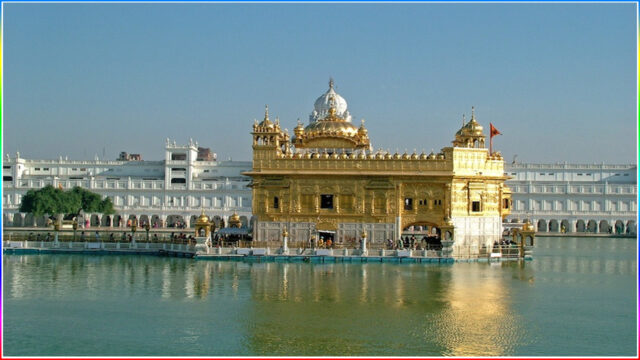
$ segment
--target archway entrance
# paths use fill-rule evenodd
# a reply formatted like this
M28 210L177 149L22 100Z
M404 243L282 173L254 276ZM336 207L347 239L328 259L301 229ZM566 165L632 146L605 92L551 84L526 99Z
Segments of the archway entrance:
M115 215L113 220L115 228L116 227L121 227L123 222L122 217L121 215Z
M560 227L557 220L554 219L549 222L549 232L558 232L560 231Z
M12 226L16 227L20 227L23 226L22 216L18 213L15 213L13 217L13 221Z
M636 224L635 221L631 220L627 222L627 224L626 233L629 234L633 235L637 234Z
M547 222L544 220L539 220L538 223L538 231L541 232L547 232Z
M180 215L169 215L167 218L166 223L167 221L167 227L181 228L185 225L184 218Z
M441 229L433 223L423 222L418 222L412 223L404 227L401 236L402 246L405 248L434 250L442 250L442 244L441 242L442 238ZM395 243L393 247L398 247L399 244Z

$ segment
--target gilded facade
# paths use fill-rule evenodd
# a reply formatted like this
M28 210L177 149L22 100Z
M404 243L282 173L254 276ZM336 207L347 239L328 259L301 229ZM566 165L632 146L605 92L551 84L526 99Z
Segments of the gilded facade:
M406 228L417 225L423 226L447 239L454 239L454 245L474 247L491 244L501 236L503 219L511 209L510 190L505 186L504 161L499 153L490 154L486 148L482 126L476 121L475 114L455 135L453 146L444 148L438 153L423 154L412 153L394 154L384 151L373 151L364 120L360 126L353 125L344 99L336 93L331 80L328 92L318 98L306 128L299 122L291 136L280 124L278 119L271 121L267 107L263 121L253 124L253 170L244 174L252 177L252 203L254 218L254 239L261 241L279 241L284 227L288 228L291 241L307 241L313 234L332 239L335 243L347 245L358 242L363 231L367 233L369 242L376 243L398 239Z

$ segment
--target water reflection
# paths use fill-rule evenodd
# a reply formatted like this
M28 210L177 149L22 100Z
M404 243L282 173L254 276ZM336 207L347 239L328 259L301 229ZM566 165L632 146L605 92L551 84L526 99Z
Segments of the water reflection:
M157 326L137 327L135 337L144 337L150 345L144 354L167 355L157 350L168 345L178 355L398 356L510 356L524 354L555 355L572 348L564 342L554 347L553 340L584 327L593 338L603 333L617 334L614 339L626 339L627 327L621 327L630 300L634 300L633 286L637 269L634 241L617 240L616 251L610 248L606 239L541 239L537 240L535 259L528 262L432 264L346 263L324 264L196 261L188 259L124 256L49 255L3 256L5 310L9 315L8 334L15 334L26 322L22 320L33 315L32 324L40 324L55 307L43 307L42 300L71 304L61 315L73 322L98 309L111 308L111 314L121 314L122 309L137 309L113 319L114 336L104 343L118 343L118 334L141 318ZM139 355L144 343L130 353L114 353L110 347L94 354ZM589 355L588 336L583 335L583 344L573 347ZM69 328L80 337L91 329ZM43 334L51 334L51 329L43 326ZM572 320L577 315L582 319L579 325ZM73 311L82 302L84 311ZM615 349L627 349L617 344Z
M504 276L512 273L511 277L527 283L533 282L533 273L526 268L525 262L519 263L502 263L497 266L452 266L450 286L442 298L449 304L442 311L426 319L429 324L425 328L425 335L434 331L438 340L445 349L443 355L452 356L502 356L514 353L514 348L525 340L527 331L525 324L519 316L512 301L511 290ZM520 291L526 291L526 287L519 287Z

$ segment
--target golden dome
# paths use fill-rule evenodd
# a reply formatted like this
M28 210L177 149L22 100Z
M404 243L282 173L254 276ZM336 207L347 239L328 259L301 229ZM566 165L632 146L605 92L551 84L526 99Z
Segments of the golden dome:
M263 120L258 126L267 128L271 129L274 128L274 124L271 122L269 118L268 105L265 105L265 115Z
M205 216L204 210L202 210L201 215L197 218L196 223L196 225L208 225L210 222L209 218L206 214Z
M295 137L299 137L304 133L304 129L303 125L298 118L298 123L296 127L294 129L294 135Z
M358 130L358 134L362 137L366 137L368 134L367 128L366 130L364 123L365 125L365 121L366 120L362 119L361 125L359 129Z
M471 119L468 123L464 124L460 130L455 135L470 136L483 136L483 127L477 122L475 118L474 107L472 107L472 112Z
M235 227L240 228L241 226L241 221L239 215L234 210L234 212L228 221L230 227Z
M345 121L320 120L313 123L307 126L304 131L308 135L312 134L323 135L343 136L352 137L358 134L358 129L352 124Z
M368 148L370 144L366 129L364 125L359 128L351 123L347 112L340 112L339 103L336 99L336 94L330 92L326 94L327 100L328 109L318 112L318 116L325 114L323 118L319 118L311 123L303 129L300 123L294 130L295 139L292 141L297 148Z

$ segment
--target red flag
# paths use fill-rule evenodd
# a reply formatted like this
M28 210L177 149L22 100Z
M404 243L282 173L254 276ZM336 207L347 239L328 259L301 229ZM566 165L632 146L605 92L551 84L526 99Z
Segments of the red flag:
M493 123L490 123L490 137L496 136L501 134L502 133L491 124Z

